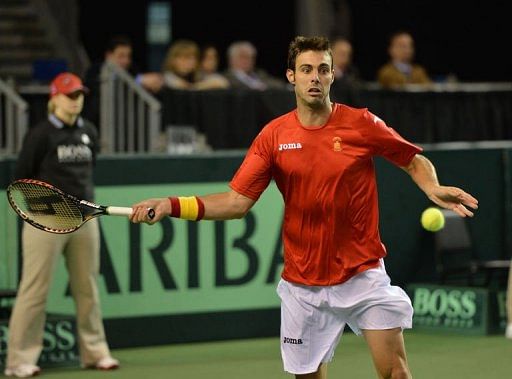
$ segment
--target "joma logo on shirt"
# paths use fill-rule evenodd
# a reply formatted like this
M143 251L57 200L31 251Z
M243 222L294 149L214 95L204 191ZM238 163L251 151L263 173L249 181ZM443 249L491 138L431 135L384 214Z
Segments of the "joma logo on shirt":
M291 143L279 144L279 151L286 150L298 149L302 149L302 146L300 142L298 143Z
M288 338L290 337L284 337L283 339L283 343L294 344L303 344L303 343L302 339Z

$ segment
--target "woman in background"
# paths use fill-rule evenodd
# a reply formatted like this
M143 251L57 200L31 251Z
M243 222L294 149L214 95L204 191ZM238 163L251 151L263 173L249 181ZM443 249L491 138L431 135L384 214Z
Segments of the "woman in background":
M24 223L22 235L23 266L22 275L9 325L8 353L6 363L5 376L30 377L37 375L41 370L37 362L43 347L43 336L46 317L45 308L48 293L58 260L63 254L69 275L70 289L76 305L77 329L82 367L109 370L119 368L119 362L110 356L101 316L99 295L96 281L99 271L99 225L97 219L92 219L75 232L68 234L51 234ZM48 118L28 131L17 161L15 179L27 178L45 181L78 198L90 201L94 201L93 168L98 148L98 134L94 125L80 117L84 103L84 95L87 91L80 78L71 73L61 73L50 84L50 99L48 103Z
M227 83L219 80L217 76L206 75L200 71L200 51L198 46L194 41L182 39L174 42L170 47L163 65L164 82L167 87L174 89L182 89L199 90L225 88Z
M217 88L229 88L229 81L218 71L219 65L219 54L217 48L213 45L205 45L201 51L200 67L199 72L199 79L203 84L208 83L211 89L215 83Z

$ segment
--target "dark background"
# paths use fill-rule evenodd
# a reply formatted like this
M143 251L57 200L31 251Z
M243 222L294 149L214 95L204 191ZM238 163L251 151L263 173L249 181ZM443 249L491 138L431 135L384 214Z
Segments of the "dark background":
M386 47L389 34L399 29L406 29L413 33L416 43L416 61L424 65L433 78L454 74L462 81L512 81L512 57L507 52L512 34L512 25L506 1L494 0L483 1L471 0L462 2L447 0L349 0L352 14L352 38L355 52L354 61L361 71L364 79L373 81L377 70L387 59ZM252 41L259 50L258 64L275 75L284 75L288 43L296 33L295 1L289 0L231 2L227 1L208 1L176 0L170 1L172 8L172 39L191 38L200 44L213 43L220 49L222 56L221 66L225 66L224 54L227 46L234 40L246 39ZM146 70L148 49L145 42L146 0L139 0L128 2L110 2L108 8L104 6L105 1L91 0L80 0L80 29L82 40L91 59L100 59L106 42L111 34L126 34L132 38L134 45L134 60L139 68Z

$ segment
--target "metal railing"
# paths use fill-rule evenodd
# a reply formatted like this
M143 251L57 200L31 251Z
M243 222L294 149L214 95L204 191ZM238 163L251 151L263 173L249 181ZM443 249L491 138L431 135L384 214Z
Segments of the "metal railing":
M22 99L10 85L0 79L0 153L5 154L15 154L20 150L24 136L27 130L28 124L28 105L26 101Z
M154 152L158 151L161 125L161 105L159 101L143 88L123 69L107 61L101 69L100 78L100 126L103 152L110 153L124 152L131 153Z

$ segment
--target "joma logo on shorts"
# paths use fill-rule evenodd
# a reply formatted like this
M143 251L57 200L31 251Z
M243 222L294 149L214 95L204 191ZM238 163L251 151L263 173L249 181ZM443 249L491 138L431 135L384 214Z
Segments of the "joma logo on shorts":
M302 339L298 339L285 337L284 336L283 343L294 344L303 344L303 343Z
M279 144L279 151L285 150L298 149L302 149L302 147L301 143L287 143L283 144Z

